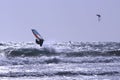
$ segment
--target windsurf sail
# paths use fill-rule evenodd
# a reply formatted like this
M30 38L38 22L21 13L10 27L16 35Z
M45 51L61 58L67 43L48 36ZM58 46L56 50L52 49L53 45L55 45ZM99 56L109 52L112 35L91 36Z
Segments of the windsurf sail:
M36 43L41 45L39 46L42 46L44 40L40 34L34 29L31 29L33 34L34 35L36 39Z
M100 14L96 14L97 18L98 16L98 21L102 20L101 19L101 15Z

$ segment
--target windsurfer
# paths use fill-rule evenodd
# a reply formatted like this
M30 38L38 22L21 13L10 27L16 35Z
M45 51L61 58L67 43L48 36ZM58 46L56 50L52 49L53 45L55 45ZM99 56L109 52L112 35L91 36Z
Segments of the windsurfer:
M40 44L41 47L42 45L44 40L42 39L38 39L40 40L36 39L36 43L39 44Z

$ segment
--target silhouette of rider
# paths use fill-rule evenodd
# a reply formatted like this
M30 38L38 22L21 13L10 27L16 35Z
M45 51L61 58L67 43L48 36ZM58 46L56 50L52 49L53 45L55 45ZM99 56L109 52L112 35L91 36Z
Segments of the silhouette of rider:
M44 40L42 39L36 39L36 43L39 44L40 44L41 47L42 45Z

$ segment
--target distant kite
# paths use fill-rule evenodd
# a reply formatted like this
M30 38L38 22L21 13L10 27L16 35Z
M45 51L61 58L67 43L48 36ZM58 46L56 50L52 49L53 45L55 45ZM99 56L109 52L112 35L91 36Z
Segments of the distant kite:
M98 16L98 21L102 20L101 19L101 15L100 14L96 14L97 18Z

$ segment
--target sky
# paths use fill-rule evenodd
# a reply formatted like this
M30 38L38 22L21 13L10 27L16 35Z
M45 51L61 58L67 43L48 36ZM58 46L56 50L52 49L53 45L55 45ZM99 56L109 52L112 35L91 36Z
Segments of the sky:
M47 41L77 41L81 42L107 41L112 41L119 42L120 40L120 36L119 38L120 32L120 0L0 0L0 41L23 41L27 42L28 41L34 41L34 37L31 31L31 29L35 29L42 35L46 42ZM101 21L98 21L98 16L97 18L96 14L100 14L101 16Z

